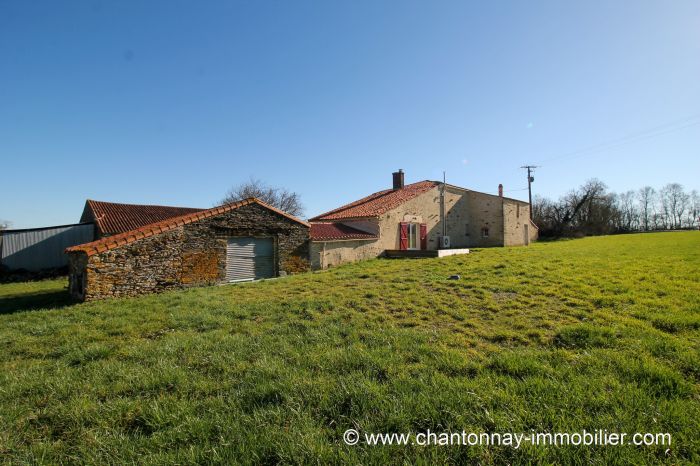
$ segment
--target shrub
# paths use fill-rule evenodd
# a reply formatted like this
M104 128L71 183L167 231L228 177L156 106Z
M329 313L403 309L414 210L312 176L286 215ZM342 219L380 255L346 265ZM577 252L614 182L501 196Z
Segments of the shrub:
M286 272L290 274L306 272L310 270L310 265L308 260L299 256L293 255L284 260L283 267Z

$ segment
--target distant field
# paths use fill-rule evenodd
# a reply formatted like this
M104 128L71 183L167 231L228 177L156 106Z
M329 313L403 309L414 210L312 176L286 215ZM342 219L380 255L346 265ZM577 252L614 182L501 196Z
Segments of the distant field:
M61 281L0 285L0 458L12 462L65 463L226 463L237 461L276 463L396 463L407 462L500 464L505 463L700 463L700 231L604 237L536 244L527 248L481 249L467 256L414 260L374 260L316 273L263 282L187 290L148 297L69 305ZM471 431L478 432L575 432L598 429L621 432L671 432L671 447L497 447L344 445L341 435L351 427L362 433ZM453 274L461 274L461 280L447 280Z

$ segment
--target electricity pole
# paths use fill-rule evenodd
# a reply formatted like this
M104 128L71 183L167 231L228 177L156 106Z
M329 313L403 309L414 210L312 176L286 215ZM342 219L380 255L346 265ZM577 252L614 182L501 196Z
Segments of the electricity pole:
M522 166L519 168L527 169L528 191L530 208L530 220L532 220L532 202L531 183L534 182L534 178L531 173L533 173L535 168L539 168L538 166L530 165L525 165L527 166Z
M446 236L445 209L445 198L444 200L445 193L446 173L447 172L443 171L443 181L440 192L440 217L442 233L442 237ZM440 249L442 249L442 242L440 245Z

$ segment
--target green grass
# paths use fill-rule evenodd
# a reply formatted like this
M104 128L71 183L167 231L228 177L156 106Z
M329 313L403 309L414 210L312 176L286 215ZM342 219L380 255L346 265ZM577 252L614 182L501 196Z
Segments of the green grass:
M248 284L195 289L139 298L67 305L63 281L0 285L0 457L13 462L63 463L190 463L194 462L335 463L564 463L589 464L700 463L700 232L604 237L536 244L528 248L481 249L467 256L416 260L373 260L318 273ZM351 426L363 432L477 431L502 432L606 430L622 432L670 432L674 441L670 447L495 447L345 446L341 434ZM446 279L460 273L460 281Z

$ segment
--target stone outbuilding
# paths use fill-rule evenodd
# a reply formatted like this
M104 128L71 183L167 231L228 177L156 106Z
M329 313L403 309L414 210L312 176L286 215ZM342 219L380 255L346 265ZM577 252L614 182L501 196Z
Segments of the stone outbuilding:
M102 238L96 241L68 248L66 252L69 256L69 285L71 294L75 299L90 300L112 297L131 296L183 287L268 278L283 275L307 261L310 224L251 197L242 201L204 210L195 209L191 212Z
M537 228L530 219L530 205L526 202L502 196L502 186L497 196L435 181L421 181L404 186L404 174L401 170L393 173L392 188L383 190L310 219L311 227L310 261L313 269L321 269L358 260L390 255L397 251L413 252L430 251L479 247L528 245L538 237Z

